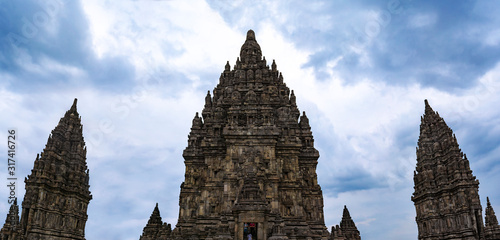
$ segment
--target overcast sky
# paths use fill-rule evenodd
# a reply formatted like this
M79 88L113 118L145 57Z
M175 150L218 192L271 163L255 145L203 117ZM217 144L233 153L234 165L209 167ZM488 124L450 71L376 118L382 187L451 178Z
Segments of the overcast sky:
M0 0L0 135L6 145L7 129L17 128L18 197L24 196L23 178L29 174L37 154L43 150L49 134L76 98L83 125L93 199L89 204L86 238L90 240L138 240L157 201L164 221L176 225L180 185L184 178L183 150L186 146L192 118L202 110L207 90L213 90L227 61L234 65L247 31L252 28L268 62L275 59L287 85L296 92L298 109L307 113L320 157L317 171L324 198L327 228L340 223L343 205L347 205L363 239L417 239L414 204L411 200L420 118L424 112L424 98L441 115L456 134L459 143L480 183L481 202L484 208L489 195L494 208L500 212L500 68L500 5L495 1L354 0L350 1L214 1L94 0L76 1L54 0ZM0 221L8 210L8 187L0 187ZM0 168L0 179L7 179L7 166ZM5 157L6 146L0 146L1 152Z

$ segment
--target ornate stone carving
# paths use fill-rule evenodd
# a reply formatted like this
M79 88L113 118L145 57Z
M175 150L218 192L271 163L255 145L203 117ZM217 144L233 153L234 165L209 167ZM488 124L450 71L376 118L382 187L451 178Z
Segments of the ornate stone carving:
M222 239L228 237L241 240L250 229L246 224L252 224L259 240L270 239L287 239L293 235L295 239L326 239L330 236L324 224L322 191L317 182L316 167L319 154L315 148L307 117L302 116L300 126L298 120L299 116L294 93L290 97L290 90L283 82L283 76L278 71L274 60L271 68L267 66L254 32L250 30L232 71L228 62L212 95L220 97L217 101L213 101L208 92L203 111L203 121L196 116L188 140L188 145L183 154L186 166L185 180L181 187L179 220L172 234L185 239L195 236L200 239ZM228 230L213 229L216 226L229 226Z
M415 190L412 197L417 213L416 220L418 227L418 239L497 239L486 235L482 217L482 211L478 191L479 182L473 174L466 156L460 149L454 134L437 112L433 110L425 99L425 115L421 118L420 133L417 150L417 164L414 176ZM490 235L494 235L494 231L498 228L498 223L491 225ZM487 207L487 221L491 223L492 215L488 216L489 211Z
M86 162L86 148L82 133L81 119L77 111L77 100L75 99L73 104L50 135L45 148L41 154L37 156L31 173L25 180L26 191L22 205L21 222L12 224L7 221L2 230L1 240L28 240L32 239L85 240L85 226L87 219L87 207L92 197L89 190L89 173ZM17 199L15 204L11 206L11 210L8 215L8 220L18 215ZM6 231L11 233L5 235ZM18 216L16 222L20 220Z

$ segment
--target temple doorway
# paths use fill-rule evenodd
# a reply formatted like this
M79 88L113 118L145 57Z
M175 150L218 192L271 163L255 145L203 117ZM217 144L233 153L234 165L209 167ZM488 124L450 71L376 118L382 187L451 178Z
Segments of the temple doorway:
M243 239L246 240L258 240L257 235L257 227L258 223L254 223L248 222L250 223L244 223Z

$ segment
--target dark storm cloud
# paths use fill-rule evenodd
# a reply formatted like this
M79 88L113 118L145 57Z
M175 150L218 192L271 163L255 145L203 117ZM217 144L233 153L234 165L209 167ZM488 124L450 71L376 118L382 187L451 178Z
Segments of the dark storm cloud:
M329 182L328 181L322 182L322 186L325 195L335 195L346 192L362 190L367 190L377 188L382 188L388 186L381 181L381 180L374 177L369 172L359 168L357 169L349 169L342 172L337 173L337 175L333 174Z
M479 172L487 172L496 170L500 166L500 162L497 154L499 149L498 143L500 142L500 131L490 124L469 123L465 129L461 128L457 128L460 132L458 133L457 140L462 150L473 164L478 165L472 170Z
M40 1L23 0L14 2L2 1L0 8L2 13L0 18L1 26L0 30L1 42L0 70L5 74L15 75L17 80L10 82L11 87L19 91L28 91L44 89L46 86L54 84L64 88L68 82L75 80L74 71L81 72L82 76L75 77L80 81L87 82L100 88L112 91L123 88L125 84L130 83L134 77L134 68L126 58L120 57L109 57L97 58L92 48L91 37L87 20L79 1L64 1L60 0Z
M475 1L437 1L395 0L363 1L338 2L326 1L300 2L284 5L261 7L264 11L260 14L262 20L268 20L277 24L283 35L292 40L298 47L313 50L306 67L314 67L317 79L328 80L327 63L341 56L343 57L334 69L349 83L355 83L362 79L369 77L377 81L381 81L396 85L412 84L417 82L424 86L451 92L473 86L477 78L493 67L496 62L500 60L500 45L484 45L484 35L478 35L478 31L483 32L494 31L499 26L493 13L498 11L498 7ZM238 18L249 13L237 4L224 4L220 1L210 1L212 7L220 12L227 22L238 22ZM273 9L288 17L287 21L281 21L273 16ZM355 47L360 51L352 51Z
M495 28L488 18L474 12L475 1L452 2L448 1L433 2L423 1L415 1L403 15L388 24L375 39L374 47L370 48L369 52L374 64L371 72L375 72L377 76L382 76L384 81L395 83L418 81L420 84L446 91L452 91L458 88L467 88L473 86L477 78L493 67L500 58L500 46L485 46L481 36L475 36L475 29L480 28L491 30ZM426 24L425 20L434 22ZM431 20L426 19L426 14L428 18L434 18Z

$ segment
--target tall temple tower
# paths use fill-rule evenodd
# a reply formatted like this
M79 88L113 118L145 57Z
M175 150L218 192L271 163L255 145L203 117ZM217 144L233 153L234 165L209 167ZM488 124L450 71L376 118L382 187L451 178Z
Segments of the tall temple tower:
M316 168L320 154L314 147L314 141L308 119L304 112L302 117L296 105L295 93L289 89L283 81L283 76L278 70L275 61L269 67L252 30L249 30L233 70L227 63L212 94L208 92L205 99L205 105L201 115L195 114L188 140L188 145L183 154L185 161L185 180L181 186L179 205L179 217L174 233L184 239L221 239L225 238L241 240L252 234L253 239L326 239L330 236L324 224L322 191L317 181Z
M86 149L82 133L81 119L76 108L77 100L75 99L73 104L49 136L46 146L41 155L37 155L31 174L25 180L26 191L22 205L22 211L20 223L16 228L18 233L2 238L8 240L29 240L33 239L48 240L85 240L85 226L87 219L87 207L92 197L89 190L89 174L86 162ZM8 214L12 215L18 209L16 204Z
M485 239L482 215L482 209L478 192L479 182L472 173L467 158L462 152L452 131L438 113L433 110L425 99L425 115L421 118L420 133L417 150L417 164L414 176L415 190L412 197L416 210L416 220L418 227L418 239L462 239L467 240L478 239Z

